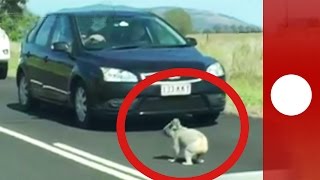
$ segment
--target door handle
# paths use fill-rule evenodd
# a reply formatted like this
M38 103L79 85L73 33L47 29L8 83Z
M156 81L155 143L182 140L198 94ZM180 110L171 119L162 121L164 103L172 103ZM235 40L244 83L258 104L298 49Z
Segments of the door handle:
M31 57L31 54L29 50L26 54L27 59L28 58Z
M43 57L43 60L46 62L48 62L48 56L44 56L46 57Z

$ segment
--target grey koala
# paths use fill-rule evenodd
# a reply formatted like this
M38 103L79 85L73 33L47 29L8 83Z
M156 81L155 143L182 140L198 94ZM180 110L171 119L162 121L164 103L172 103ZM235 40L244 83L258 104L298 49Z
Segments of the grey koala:
M180 121L177 117L168 124L163 128L164 133L169 137L173 139L174 158L173 159L169 159L170 162L176 162L177 159L180 153L180 149L184 148L184 152L185 162L181 163L184 165L193 165L193 161L192 160L195 156L197 163L204 163L204 159L200 159L203 155L207 153L209 148L208 143L208 141L205 135L199 131L194 129L189 128L182 126Z

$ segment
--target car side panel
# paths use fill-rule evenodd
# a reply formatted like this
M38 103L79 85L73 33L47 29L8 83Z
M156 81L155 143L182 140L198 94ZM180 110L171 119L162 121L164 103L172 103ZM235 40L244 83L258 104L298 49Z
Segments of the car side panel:
M41 77L43 73L42 67L44 65L42 60L40 60L40 57L44 55L41 48L38 48L31 44L28 44L23 51L22 54L21 58L23 59L24 67L24 72L30 83L30 87L33 95L37 97L42 97L44 94L42 87L43 89L43 83Z
M44 25L45 24L50 26L50 24L54 23L55 19L55 17L54 16L50 16L45 18L35 27L33 36L31 39L27 38L23 44L22 52L21 54L22 62L24 66L25 74L27 77L30 83L31 93L36 97L40 98L44 98L46 95L46 90L44 87L45 83L44 80L45 69L44 69L48 55L48 50L50 49L47 44L45 40L42 45L37 44L36 42L37 36L43 35L41 33L41 29ZM46 24L47 19L48 21L49 24ZM46 29L49 30L50 32L50 29Z
M75 62L69 58L69 57L66 53L60 52L51 52L48 58L48 60L45 66L46 69L45 74L45 83L46 81L45 87L47 90L46 94L46 98L58 101L67 101L69 97L70 93L68 85L69 83L69 79L71 76L72 70L74 66Z
M51 48L48 52L48 59L46 63L45 70L45 74L44 76L46 84L45 85L45 89L47 89L46 96L49 99L57 101L64 102L68 100L70 93L68 86L70 76L75 63L74 59L66 52L61 52L56 51ZM71 23L69 17L65 15L58 15L57 20L53 29L49 43L52 48L53 43L62 42L68 43L71 48L73 44L72 42L73 36Z

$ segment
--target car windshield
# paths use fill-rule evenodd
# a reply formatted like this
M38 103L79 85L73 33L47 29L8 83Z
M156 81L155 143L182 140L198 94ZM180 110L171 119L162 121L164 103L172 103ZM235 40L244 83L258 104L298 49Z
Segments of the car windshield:
M176 47L181 47L188 46L187 41L179 34L162 20L155 16L123 16L115 15L117 16L95 15L76 15L76 21L82 43L85 48L90 50L111 49L147 48Z

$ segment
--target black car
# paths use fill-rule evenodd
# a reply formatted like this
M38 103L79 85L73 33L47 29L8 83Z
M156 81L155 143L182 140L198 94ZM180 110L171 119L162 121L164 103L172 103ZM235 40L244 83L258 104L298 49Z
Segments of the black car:
M182 36L176 29L160 17L152 13L132 10L114 10L99 11L66 11L47 14L44 18L39 21L29 33L23 42L21 48L21 59L17 72L17 81L19 101L24 110L28 110L39 102L39 100L74 108L76 116L76 123L83 128L89 128L97 114L106 117L116 115L126 95L137 83L150 75L159 71L174 68L193 68L203 70L225 79L224 69L218 61L210 57L202 55L195 47L197 43L195 39ZM215 121L225 106L226 95L223 91L208 82L193 78L185 77L173 77L155 83L140 94L133 103L127 115L139 116L146 115L166 115L175 116L188 114L200 121L206 120Z

